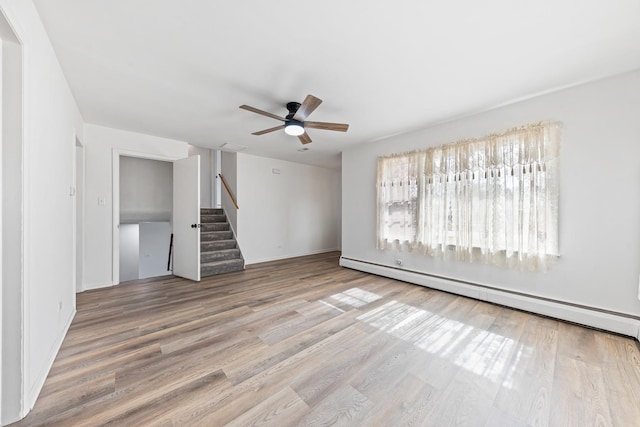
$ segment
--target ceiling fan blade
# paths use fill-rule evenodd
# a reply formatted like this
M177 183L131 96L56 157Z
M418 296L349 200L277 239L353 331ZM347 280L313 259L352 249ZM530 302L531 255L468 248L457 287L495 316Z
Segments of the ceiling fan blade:
M253 132L252 135L261 135L275 131L279 130L284 129L285 126L284 125L280 125L275 127L267 129L261 131Z
M274 114L246 105L241 105L239 108L249 111L278 120L282 121L286 121L286 119L282 117L280 117Z
M313 96L309 94L305 99L293 117L293 119L299 121L303 122L309 114L310 115L322 102L322 100Z
M305 131L303 134L298 136L299 139L302 144L307 144L312 142L311 138L309 136Z
M303 125L307 128L320 129L328 130L346 132L350 126L347 124L335 123L323 122L319 122L305 121Z

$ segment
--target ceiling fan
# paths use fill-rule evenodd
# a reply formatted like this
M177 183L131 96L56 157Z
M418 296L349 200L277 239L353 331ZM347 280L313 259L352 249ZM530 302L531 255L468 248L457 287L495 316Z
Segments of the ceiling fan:
M320 129L345 132L348 130L349 124L323 122L305 121L308 116L322 103L323 100L308 94L302 104L295 102L290 102L285 105L289 113L284 118L271 113L246 105L241 105L239 108L279 120L285 123L275 127L252 133L254 135L261 135L283 129L289 135L297 136L303 145L313 142L306 132L304 128Z

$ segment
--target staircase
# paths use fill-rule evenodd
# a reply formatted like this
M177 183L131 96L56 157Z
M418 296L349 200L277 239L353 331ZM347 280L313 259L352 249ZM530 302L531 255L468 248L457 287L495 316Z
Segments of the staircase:
M200 222L202 225L200 230L201 246L201 277L210 276L230 272L244 270L244 260L232 232L228 221L223 209L207 208L202 208Z

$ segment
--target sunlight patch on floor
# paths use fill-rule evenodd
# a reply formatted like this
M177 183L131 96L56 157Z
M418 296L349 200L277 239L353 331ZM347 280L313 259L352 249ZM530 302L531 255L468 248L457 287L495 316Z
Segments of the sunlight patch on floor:
M353 307L358 308L375 301L381 299L381 296L358 288L352 288L345 291L331 295L330 298Z
M502 381L506 374L505 369L514 352L515 341L497 333L485 330L412 306L394 300L360 315L357 319L408 342L425 351L451 361L457 366L484 377L496 383ZM514 358L517 362L531 353L531 349L520 346ZM507 377L505 386L513 386ZM509 364L514 370L516 364Z

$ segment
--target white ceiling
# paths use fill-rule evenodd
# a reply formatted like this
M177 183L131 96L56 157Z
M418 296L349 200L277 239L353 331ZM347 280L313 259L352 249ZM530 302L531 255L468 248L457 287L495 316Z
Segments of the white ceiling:
M186 141L194 145L215 148L226 142L249 147L244 152L329 167L339 167L340 152L345 147L428 126L441 121L533 95L640 67L640 1L636 0L486 0L441 0L347 1L327 0L320 2L273 0L216 1L204 0L34 0L86 122ZM299 140L280 131L257 137L250 133L275 126L281 122L237 108L243 103L284 116L286 101L302 101L310 93L325 101L308 119L351 124L347 133L310 129L311 149L303 154Z

